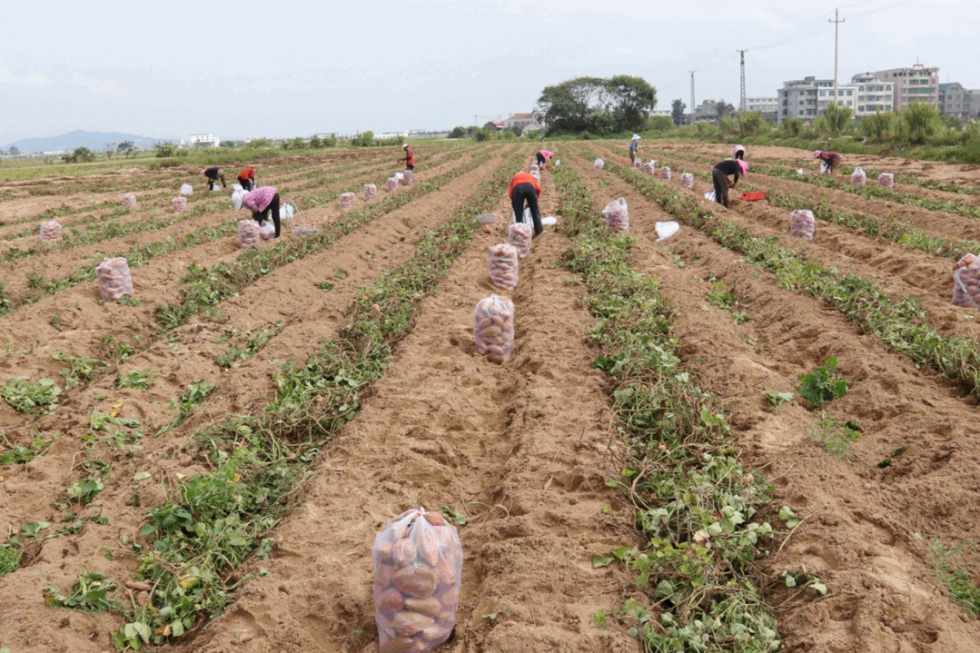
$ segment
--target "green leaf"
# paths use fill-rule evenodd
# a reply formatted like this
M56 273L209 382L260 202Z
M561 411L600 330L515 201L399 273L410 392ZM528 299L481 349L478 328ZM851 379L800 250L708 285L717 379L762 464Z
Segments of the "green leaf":
M150 642L151 631L148 625L141 622L133 622L125 625L123 629L123 634L130 640L134 642L142 640L142 643L147 644Z
M592 561L594 568L599 568L608 566L615 562L616 558L612 556L604 556L594 555Z
M786 522L787 527L792 529L799 525L802 521L789 506L784 506L780 509L779 516L780 519Z
M137 481L143 480L151 477L150 473L146 471L139 471L134 476L134 480Z
M672 596L676 591L674 586L669 580L662 580L657 586L654 592L654 596L659 599L666 598Z
M770 406L774 408L778 407L786 403L792 402L795 397L795 392L766 392L766 397Z
M818 592L822 595L826 595L827 591L827 587L825 584L818 582L811 582L810 587Z
M795 578L792 574L787 574L785 577L785 583L786 587L791 588L797 585Z

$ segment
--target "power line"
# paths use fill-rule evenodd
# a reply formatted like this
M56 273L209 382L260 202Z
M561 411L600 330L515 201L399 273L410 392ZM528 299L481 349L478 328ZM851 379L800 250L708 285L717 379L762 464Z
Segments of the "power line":
M859 16L871 15L883 11L897 8L918 1L916 0L898 0L900 1L878 8L869 10L855 14L852 14L852 18Z
M871 4L882 0L863 0L840 6L834 13L828 12L797 32L756 47L736 50L741 54L741 83L740 106L745 104L745 83L744 56L745 52L764 50L793 44L817 35L829 30L831 26L823 21L828 21L834 25L835 33L840 28L836 20L845 21L836 17L839 10ZM886 10L899 8L917 1L918 0L898 0L851 15L852 20L857 17L872 15ZM715 63L690 72L692 79L692 116L694 111L693 72L704 72L718 66L727 64L731 60L721 59ZM837 35L835 34L835 90L838 76ZM664 91L683 81L683 76L659 89ZM832 14L836 18L829 18Z

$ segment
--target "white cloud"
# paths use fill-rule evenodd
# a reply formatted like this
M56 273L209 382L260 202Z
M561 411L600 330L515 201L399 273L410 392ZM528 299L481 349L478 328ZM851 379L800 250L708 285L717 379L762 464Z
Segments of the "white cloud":
M7 68L0 67L0 83L5 83L23 86L32 86L44 84L48 81L43 76L36 74L25 76L16 76Z
M86 80L84 79L77 79L76 81L87 88L95 94L103 94L114 95L129 98L134 96L133 92L119 87L114 81L102 81L95 79Z
M117 95L128 98L133 97L133 92L117 86L115 82L101 82L95 79L78 82L84 87L96 94L106 93L110 95Z

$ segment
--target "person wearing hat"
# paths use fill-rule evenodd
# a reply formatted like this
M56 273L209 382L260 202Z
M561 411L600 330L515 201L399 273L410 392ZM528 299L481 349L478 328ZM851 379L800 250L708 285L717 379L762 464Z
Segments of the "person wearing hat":
M813 152L813 158L821 161L825 164L823 172L829 174L833 174L833 170L839 163L841 159L840 153L832 152L826 152L818 150Z
M741 145L736 145L733 149L732 154L732 158L738 160L744 160L745 148Z
M736 159L726 159L715 166L712 172L715 198L716 202L728 208L728 188L734 189L737 184L740 177L744 177L748 168L748 164L740 158ZM735 181L731 182L727 178L732 175Z
M631 142L629 149L629 155L632 163L634 163L638 152L638 142L641 137L637 134L633 134Z
M228 185L227 184L221 167L212 167L201 170L200 175L207 178L208 188L210 190L214 190L215 181L220 180L222 188Z
M255 169L252 167L246 167L239 172L237 179L239 183L245 191L252 191L255 187Z
M517 173L512 179L509 190L509 197L511 198L515 219L523 224L525 202L530 209L535 237L544 232L537 201L541 191L541 186L536 178L522 170Z
M404 160L406 163L406 169L414 171L415 159L413 150L409 146L408 144L404 144L402 148L405 153L405 157L399 160Z
M275 238L279 238L281 226L280 219L280 197L276 188L271 186L257 188L243 194L241 200L243 208L247 208L252 211L252 216L261 226L267 218L270 212L275 226Z

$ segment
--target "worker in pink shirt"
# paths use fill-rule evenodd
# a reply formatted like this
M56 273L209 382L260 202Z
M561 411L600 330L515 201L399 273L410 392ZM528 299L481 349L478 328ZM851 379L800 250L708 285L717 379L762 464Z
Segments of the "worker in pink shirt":
M280 218L280 196L275 187L269 186L264 186L245 193L242 197L242 206L252 211L252 217L262 225L271 211L272 218L275 226L275 237L279 238L281 229Z

